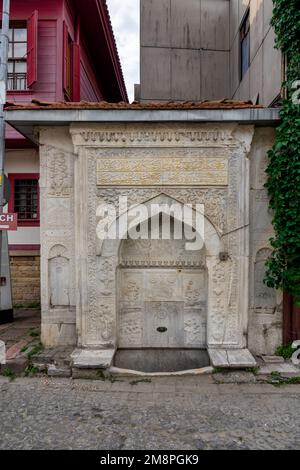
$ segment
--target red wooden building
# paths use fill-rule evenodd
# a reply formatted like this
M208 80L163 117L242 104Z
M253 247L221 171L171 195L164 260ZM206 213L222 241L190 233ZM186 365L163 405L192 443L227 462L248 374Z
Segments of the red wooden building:
M34 100L45 101L107 101L111 102L128 101L127 94L113 32L106 0L11 0L8 93L7 101L23 103ZM27 305L39 303L40 294L39 277L39 258L40 242L39 225L40 215L39 192L39 161L38 150L20 134L7 126L6 137L6 163L5 170L11 182L12 193L8 206L9 211L18 212L19 224L18 231L9 233L13 294L14 305ZM0 6L2 12L2 0Z

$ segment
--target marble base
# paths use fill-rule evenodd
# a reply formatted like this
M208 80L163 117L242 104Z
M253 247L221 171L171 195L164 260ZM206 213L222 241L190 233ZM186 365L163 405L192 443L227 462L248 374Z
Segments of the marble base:
M73 362L73 368L92 369L105 369L109 368L112 364L113 359L115 354L115 349L104 349L102 350L76 350L72 353L71 357Z
M208 353L212 363L213 367L224 368L241 368L256 367L257 363L255 359L252 355L248 349L224 350L226 349L208 349Z

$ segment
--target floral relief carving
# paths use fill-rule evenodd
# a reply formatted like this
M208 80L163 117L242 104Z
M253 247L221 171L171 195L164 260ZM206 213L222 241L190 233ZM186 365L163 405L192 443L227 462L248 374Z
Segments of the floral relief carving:
M48 192L49 196L62 197L67 197L71 195L72 183L72 173L70 161L70 156L59 150L47 148L46 152L47 156Z

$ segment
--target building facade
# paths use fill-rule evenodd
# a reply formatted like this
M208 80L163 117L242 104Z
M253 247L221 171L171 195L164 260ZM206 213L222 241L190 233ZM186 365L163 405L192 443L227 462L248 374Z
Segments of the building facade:
M25 1L11 0L8 90L7 101L14 103L24 103L36 100L45 102L60 101L127 101L127 95L106 2L97 0L88 0L84 2L77 0L54 0L50 1L34 0ZM9 244L14 305L25 306L40 304L40 228L41 212L39 183L40 167L38 148L30 141L7 125L6 136L6 158L5 171L11 183L11 196L6 210L18 213L18 232L9 232ZM59 158L56 164L62 173L64 168Z
M216 104L196 105L132 105L65 105L64 109L55 103L51 106L12 107L7 113L6 119L17 128L21 128L40 145L42 219L41 224L42 273L42 342L47 347L62 345L74 346L74 368L103 368L112 366L151 372L198 368L212 363L216 367L250 367L256 365L254 354L273 354L282 341L282 295L264 284L265 262L270 253L269 240L273 233L265 183L268 150L274 142L275 127L279 122L279 110L253 107L241 102L231 102L216 109ZM148 227L155 217L151 207L158 206L160 234L163 229L163 217L175 203L180 210L190 203L193 211L198 211L196 204L200 204L203 223L199 246L191 250L187 243L188 237L131 238L130 230ZM175 233L175 222L195 230L195 218L182 221L177 211L171 213L170 233ZM106 211L109 215L107 236L101 236L101 222ZM131 209L141 205L140 216L133 216ZM131 229L123 224L126 219L131 220ZM109 212L111 207L118 209L114 215Z
M274 32L270 25L272 14L272 0L141 0L141 74L140 97L142 102L179 100L184 101L193 101L230 98L237 100L251 100L266 107L274 105L280 100L283 66L281 53L274 48Z

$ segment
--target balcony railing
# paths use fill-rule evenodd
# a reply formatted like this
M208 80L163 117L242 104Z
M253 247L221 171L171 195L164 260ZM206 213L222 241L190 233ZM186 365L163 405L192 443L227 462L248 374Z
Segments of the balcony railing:
M27 74L25 73L8 73L8 83L7 87L8 91L18 91L27 90Z

